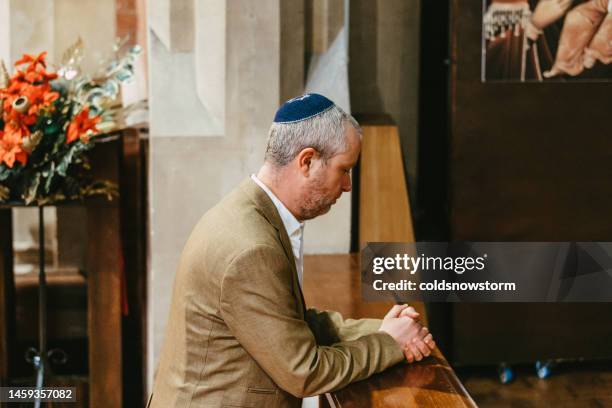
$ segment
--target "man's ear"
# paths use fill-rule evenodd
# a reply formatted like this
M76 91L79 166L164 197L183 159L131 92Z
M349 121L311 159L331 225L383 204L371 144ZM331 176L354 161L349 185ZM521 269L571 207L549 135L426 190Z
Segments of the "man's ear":
M319 156L318 152L313 147L309 147L304 149L298 154L297 158L297 162L299 170L305 177L308 177L313 165L313 160L317 159Z

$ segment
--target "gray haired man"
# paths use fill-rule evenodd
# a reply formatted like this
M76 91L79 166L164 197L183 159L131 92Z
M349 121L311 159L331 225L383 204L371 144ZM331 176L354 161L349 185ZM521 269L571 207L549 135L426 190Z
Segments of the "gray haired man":
M307 94L287 102L278 110L270 132L263 166L202 217L192 233L184 249L176 276L168 327L150 405L154 407L300 407L302 398L336 390L405 360L412 361L428 356L435 345L431 335L418 321L418 313L406 305L395 305L383 319L344 320L338 313L306 308L301 289L303 265L302 236L305 221L327 212L343 192L351 191L350 171L357 161L361 145L360 129L356 121L325 97L315 94Z

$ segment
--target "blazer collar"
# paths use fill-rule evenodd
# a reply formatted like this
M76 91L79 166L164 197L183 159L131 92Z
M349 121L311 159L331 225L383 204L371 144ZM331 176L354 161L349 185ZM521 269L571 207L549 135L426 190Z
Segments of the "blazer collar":
M255 204L258 209L260 209L265 218L279 231L284 231L286 236L287 234L284 225L276 207L268 195L249 177L240 184L240 187ZM289 248L291 248L290 241L289 242Z
M289 262L292 271L294 291L300 298L300 304L302 308L302 314L305 310L305 305L302 291L298 279L294 256L290 239L277 209L273 202L263 189L259 186L249 177L241 183L240 187L253 202L263 215L278 232L284 250Z

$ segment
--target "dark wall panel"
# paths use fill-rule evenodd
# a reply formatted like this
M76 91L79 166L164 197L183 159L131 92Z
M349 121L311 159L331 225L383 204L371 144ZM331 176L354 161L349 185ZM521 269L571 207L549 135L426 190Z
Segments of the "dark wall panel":
M451 5L451 69L450 88L451 128L449 144L449 218L450 238L454 240L493 241L612 241L612 133L609 128L612 109L612 83L547 82L541 83L481 83L481 38L482 4L479 0L454 1ZM549 358L612 357L612 347L606 350L605 344L612 344L612 304L568 304L546 305L528 304L462 305L453 306L453 360L464 363L531 360L539 356ZM570 338L572 333L580 333L580 344Z
M479 0L455 1L453 6L451 48L453 63L451 86L452 121L451 158L451 228L455 239L512 240L612 240L612 131L610 125L612 110L612 83L547 82L543 83L481 83L481 32L482 6Z

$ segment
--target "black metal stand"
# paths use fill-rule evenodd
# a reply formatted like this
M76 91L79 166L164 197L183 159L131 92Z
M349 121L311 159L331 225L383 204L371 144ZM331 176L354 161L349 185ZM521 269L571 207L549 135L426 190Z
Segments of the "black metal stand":
M55 357L54 361L60 363L64 363L67 358L66 354L63 350L57 349L47 350L47 287L45 269L45 244L44 221L44 206L38 206L39 232L39 281L38 296L39 300L38 307L39 322L38 335L39 333L38 349L30 348L26 353L25 359L32 364L36 373L36 389L41 390L45 384L45 377L49 360ZM34 408L40 408L42 402L38 399L34 404Z
M37 389L41 389L44 384L45 370L47 363L47 304L46 299L47 295L46 288L45 261L45 245L44 222L44 206L38 206L39 218L39 309L39 345L38 358L34 362L34 366L37 372L36 381L36 385ZM36 408L40 407L40 399L35 404Z
M38 307L39 325L38 332L39 336L38 349L30 348L26 353L25 359L32 364L36 372L36 388L40 390L44 387L45 373L48 358L47 347L47 292L45 268L45 245L44 222L44 206L38 206L39 232L39 270ZM33 407L38 408L41 406L41 400L36 400Z

